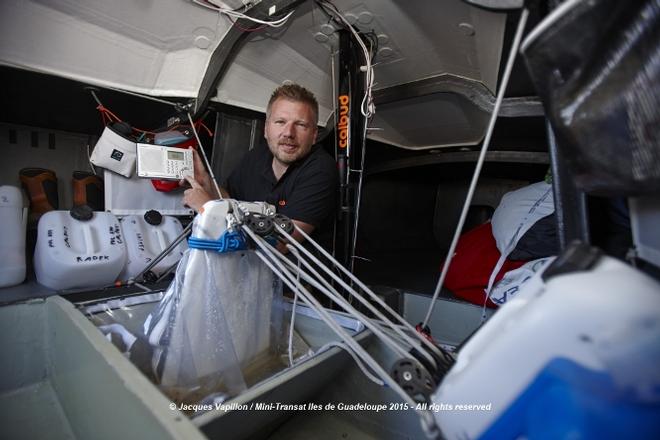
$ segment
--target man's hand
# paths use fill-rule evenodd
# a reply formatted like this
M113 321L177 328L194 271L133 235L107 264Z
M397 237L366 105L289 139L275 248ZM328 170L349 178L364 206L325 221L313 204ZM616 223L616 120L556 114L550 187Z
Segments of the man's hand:
M203 205L207 202L214 199L209 194L202 186L198 181L193 178L189 176L185 176L185 180L190 184L191 188L185 190L184 192L183 203L194 210L199 213Z
M197 150L193 149L193 165L195 180L202 189L211 197L219 197L212 182L211 178L204 165ZM186 181L191 182L186 178L185 178L179 182L179 185L182 186L186 184Z
M184 176L183 180L179 181L179 185L182 186L189 184L191 188L184 190L183 204L198 212L207 201L222 198L228 198L229 194L222 188L220 188L221 195L218 193L212 181L211 177L204 166L198 152L193 149L194 179L189 176Z

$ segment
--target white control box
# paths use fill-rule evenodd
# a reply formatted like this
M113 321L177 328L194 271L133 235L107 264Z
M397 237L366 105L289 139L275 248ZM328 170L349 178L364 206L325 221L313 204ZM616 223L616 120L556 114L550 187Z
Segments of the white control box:
M187 149L149 144L143 144L137 143L137 173L139 177L151 178L167 180L181 180L187 175L194 177L193 166L193 154L191 149Z

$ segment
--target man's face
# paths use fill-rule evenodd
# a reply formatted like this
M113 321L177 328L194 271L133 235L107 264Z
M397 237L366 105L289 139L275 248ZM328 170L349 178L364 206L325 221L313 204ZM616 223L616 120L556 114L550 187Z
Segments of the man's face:
M270 150L277 161L284 165L288 165L306 156L310 151L312 146L316 140L317 130L317 125L312 108L308 104L294 101L284 98L279 98L271 104L270 113L266 121L265 130L265 136Z

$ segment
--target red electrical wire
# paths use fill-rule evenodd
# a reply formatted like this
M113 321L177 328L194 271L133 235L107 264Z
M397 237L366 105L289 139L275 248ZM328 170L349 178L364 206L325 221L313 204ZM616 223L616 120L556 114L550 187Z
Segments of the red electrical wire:
M108 125L109 123L115 122L124 122L112 112L101 104L99 104L96 108L100 111L103 119L104 125ZM154 135L156 133L151 131L140 129L135 127L131 127L133 131L146 134L150 134ZM105 121L107 117L107 122Z
M238 24L238 20L233 20L230 18L228 19L232 22L233 26L239 29L244 32L254 32L262 30L268 26L264 24L256 28L251 28L253 29L242 27L242 26Z
M213 131L211 131L204 123L201 119L194 123L196 129L199 131L200 128L204 128L207 133L210 137L213 137Z
M96 107L101 114L104 126L106 126L113 122L124 122L111 111L105 107L101 103ZM204 123L202 119L195 122L194 123L195 128L198 132L202 127L211 138L215 134ZM150 131L132 127L132 130L139 133L150 134L154 135L157 133ZM169 128L172 129L177 128L179 124Z

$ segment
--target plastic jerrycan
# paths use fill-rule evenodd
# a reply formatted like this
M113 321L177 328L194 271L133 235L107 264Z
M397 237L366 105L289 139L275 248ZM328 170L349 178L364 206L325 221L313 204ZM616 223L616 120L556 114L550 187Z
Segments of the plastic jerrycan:
M23 205L23 196L21 190L14 186L5 185L0 187L0 287L7 287L19 284L24 281L26 274L25 246L26 238L27 210Z
M151 210L142 215L129 215L122 218L121 223L127 249L127 259L126 264L120 276L121 281L125 281L137 275L183 233L183 227L179 220L171 216L164 216L155 210ZM179 261L188 247L186 240L183 240L150 270L157 276L161 274Z
M39 219L37 242L34 258L35 274L39 283L47 287L57 290L79 288L95 288L107 286L114 283L125 264L126 258L126 248L121 228L118 220L113 214L106 212L94 212L88 205L79 205L68 211L52 211L45 214Z

